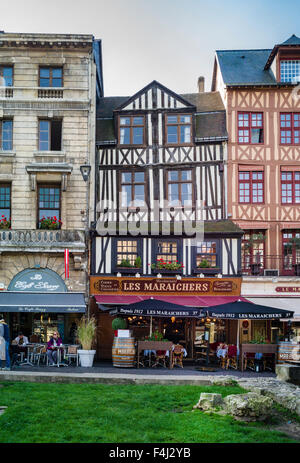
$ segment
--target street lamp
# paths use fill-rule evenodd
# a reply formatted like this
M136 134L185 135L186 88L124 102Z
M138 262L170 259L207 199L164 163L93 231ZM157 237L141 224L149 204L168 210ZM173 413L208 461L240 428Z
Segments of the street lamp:
M89 235L89 183L88 183L86 189L86 210L85 233L85 238L86 260L86 268L85 272L86 278L86 301L88 308L88 319L90 315L89 298L89 239L88 241ZM80 166L80 171L84 182L88 182L90 176L91 169L91 165L85 164Z

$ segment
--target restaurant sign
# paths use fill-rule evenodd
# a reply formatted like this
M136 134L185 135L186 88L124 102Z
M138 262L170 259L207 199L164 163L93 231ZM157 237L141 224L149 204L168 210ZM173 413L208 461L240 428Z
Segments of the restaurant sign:
M47 292L51 293L60 292L66 292L67 290L63 280L58 274L53 271L49 269L27 269L20 272L13 278L8 287L8 291L28 292Z
M275 288L276 292L291 293L299 293L300 291L300 286L291 286L287 287L277 287Z
M91 276L90 281L90 288L91 294L117 294L121 295L128 294L140 295L144 294L185 295L221 295L229 295L236 296L240 295L241 278L224 279L212 278L207 279L191 278L183 278L179 280L175 278L147 278L105 277Z

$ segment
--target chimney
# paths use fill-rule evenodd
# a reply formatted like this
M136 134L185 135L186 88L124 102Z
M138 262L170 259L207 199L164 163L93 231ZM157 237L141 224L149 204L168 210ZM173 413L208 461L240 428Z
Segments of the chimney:
M201 75L198 79L198 91L199 93L203 93L205 90L204 91L205 82L205 78L202 76Z

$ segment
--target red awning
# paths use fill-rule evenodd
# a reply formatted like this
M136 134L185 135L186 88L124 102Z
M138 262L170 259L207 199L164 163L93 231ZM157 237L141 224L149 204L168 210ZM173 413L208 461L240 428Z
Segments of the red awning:
M163 301L167 302L181 305L189 307L209 307L237 301L237 300L248 301L241 296L175 296L166 296L156 295L158 296L142 295L138 296L134 295L115 295L95 295L94 297L97 303L103 305L126 305L138 302L152 298Z

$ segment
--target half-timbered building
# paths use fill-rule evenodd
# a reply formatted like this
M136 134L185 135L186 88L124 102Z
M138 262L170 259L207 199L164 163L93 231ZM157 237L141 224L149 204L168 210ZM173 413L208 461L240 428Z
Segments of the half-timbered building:
M212 85L212 91L219 91L225 106L227 115L228 147L228 214L244 231L242 250L243 294L247 296L266 296L265 303L277 307L288 307L299 312L300 238L300 99L299 91L300 71L300 38L293 35L287 40L271 49L231 50L220 50L216 52ZM289 300L286 295L293 296ZM263 332L267 335L264 327Z
M90 290L99 304L112 307L159 295L189 306L198 307L213 305L218 297L230 296L237 298L239 294L240 255L241 231L226 215L226 150L227 137L224 105L219 92L203 92L203 81L199 78L199 93L178 95L155 80L131 97L107 97L100 99L97 111L97 148L98 175L96 181L97 207L95 211L93 236L92 240L91 285ZM100 328L99 356L104 357L111 355L112 330L104 321L106 315L102 314ZM185 339L188 353L192 355L196 323L190 323L188 332L186 323L180 338ZM134 335L138 338L143 331L138 332L138 324Z

